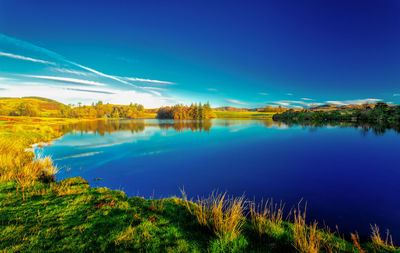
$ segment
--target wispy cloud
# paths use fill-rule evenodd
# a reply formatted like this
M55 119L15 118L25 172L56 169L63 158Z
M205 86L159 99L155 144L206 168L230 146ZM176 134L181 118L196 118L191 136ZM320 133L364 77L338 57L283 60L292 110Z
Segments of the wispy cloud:
M105 73L92 68L88 67L67 59L63 56L57 53L30 43L13 38L0 33L0 42L6 45L10 45L26 52L33 53L34 57L30 57L4 52L0 56L7 57L16 58L21 60L32 61L56 66L46 69L54 72L67 74L67 76L58 75L54 74L55 76L47 74L36 74L30 78L32 78L51 81L92 86L105 86L109 87L113 90L123 90L132 91L136 90L136 94L142 94L148 104L151 95L154 99L154 105L162 103L163 106L165 102L168 104L177 100L163 95L161 92L166 90L147 87L149 86L143 87L139 83L150 85L176 85L172 82L132 77L122 77ZM41 57L36 57L37 55L43 55L46 60L51 58L51 61L46 61ZM29 80L19 80L18 84L25 82L33 82ZM70 75L77 75L77 78L70 78ZM115 86L119 83L124 84L122 87ZM77 93L79 88L73 87ZM45 84L40 86L52 85L49 83ZM59 87L65 91L65 86ZM104 78L111 79L109 80L104 80ZM23 55L28 55L24 53Z
M96 70L79 64L74 62L69 61L70 63L75 65L88 71L98 75L104 77L115 80L122 83L130 85L133 85L128 82L123 80L118 77L111 75L106 74Z
M234 99L225 99L225 101L232 104L243 105L248 105L248 103L238 100Z
M214 88L207 88L207 90L213 92L217 92L218 90Z
M51 71L60 73L71 74L81 76L93 76L93 74L92 73L80 71L71 69L62 68L58 68L52 67L54 68L50 68Z
M295 95L292 93L286 93L286 95L291 96Z
M277 101L271 102L271 103L283 106L295 108L300 108L316 106L323 104L321 103L312 103L303 101L293 100L280 100L282 101Z
M264 92L259 92L258 94L263 96L267 96L269 94Z
M393 96L396 97L400 96L400 93L394 93Z
M168 89L158 87L154 87L146 86L145 87L141 87L139 88L150 90L165 91Z
M372 98L368 98L364 99L357 99L353 100L335 101L325 101L325 103L329 104L340 105L344 105L361 104L372 103L376 103L380 101L382 101L382 99Z
M35 78L44 80L48 80L65 83L80 84L94 86L105 86L105 84L93 81L85 80L80 79L63 77L51 76L32 75L22 75L20 76Z
M275 101L277 102L273 102L271 103L277 104L283 106L290 106L290 103L286 102Z
M175 85L175 83L167 81L154 80L148 79L139 78L131 77L119 77L121 78L129 81L138 82L142 82L158 84L162 84Z
M314 99L306 98L301 98L302 100L309 101L313 100Z
M20 60L33 62L45 64L52 65L57 65L53 62L45 61L46 60L37 59L29 57L18 55L12 54L10 53L0 52L0 56L7 57Z
M81 92L85 92L101 94L115 94L114 92L103 90L95 90L89 89L75 88L67 87L64 89L68 90Z

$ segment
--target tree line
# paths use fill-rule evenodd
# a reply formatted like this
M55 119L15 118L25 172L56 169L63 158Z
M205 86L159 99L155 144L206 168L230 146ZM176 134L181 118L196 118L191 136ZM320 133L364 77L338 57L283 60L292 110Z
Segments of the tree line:
M24 102L8 105L3 104L0 108L0 115L9 116L17 116L40 117L52 117L75 118L136 118L144 116L144 109L143 105L137 104L124 105L104 104L101 100L95 104L89 105L83 105L80 103L76 106L70 104L66 105L59 103L56 107L49 109L49 105L42 105L28 102Z
M211 108L210 104L208 102L203 105L201 103L197 104L192 104L189 106L178 104L174 106L170 107L170 106L158 108L157 116L158 119L175 119L180 120L187 119L204 120L213 118L217 118L215 114Z
M400 125L400 106L389 106L385 103L381 102L374 105L367 105L362 109L342 109L322 111L318 111L304 110L298 111L290 110L273 116L273 119L286 122L300 123L305 121L309 121L317 123L340 121L343 122L374 123L378 123L392 125Z
M72 107L70 104L61 109L61 116L69 118L136 118L144 116L144 109L143 105L137 104L138 103L127 105L122 105L104 104L101 100L95 104L88 106L86 105L82 106L79 102L77 107Z

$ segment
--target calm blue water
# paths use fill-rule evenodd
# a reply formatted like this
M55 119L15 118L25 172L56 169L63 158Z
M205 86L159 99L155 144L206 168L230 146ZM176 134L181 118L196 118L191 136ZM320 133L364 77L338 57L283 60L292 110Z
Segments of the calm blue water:
M285 201L288 210L302 199L308 203L308 218L315 218L321 223L326 223L333 229L337 223L341 232L352 232L356 230L362 234L369 234L369 224L378 224L382 231L389 227L395 239L400 239L400 135L390 130L379 136L370 132L350 127L328 127L316 128L280 125L270 121L246 120L214 120L210 122L183 122L150 120L139 120L102 121L74 126L66 129L69 133L38 152L44 155L51 155L61 169L58 179L74 176L80 176L90 181L91 186L104 186L125 191L128 196L139 196L160 198L180 194L178 189L183 187L189 196L206 195L216 189L235 195L245 194L250 199L272 198ZM96 182L94 178L103 178Z

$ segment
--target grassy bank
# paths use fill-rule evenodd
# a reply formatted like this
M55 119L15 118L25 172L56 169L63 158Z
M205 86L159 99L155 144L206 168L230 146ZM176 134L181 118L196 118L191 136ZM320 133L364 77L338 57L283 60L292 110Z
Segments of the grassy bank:
M241 119L271 119L272 117L275 113L271 112L251 112L247 111L243 112L238 112L220 111L214 111L215 115L216 113L217 118L224 118L228 119L232 118Z
M396 252L396 248L388 240L382 239L378 229L374 227L370 242L360 242L357 235L353 235L353 239L349 241L343 240L339 234L333 234L316 223L307 223L303 206L291 211L286 218L288 211L283 206L270 201L259 205L240 197L236 199L225 194L213 193L209 197L191 201L184 196L155 200L135 197L129 198L121 191L90 187L83 178L71 178L57 182L53 179L57 169L49 158L35 159L32 151L25 149L35 142L49 141L62 135L59 125L72 122L58 119L8 118L0 122L0 251L13 252L61 251L78 252L128 251L151 252L340 252Z
M281 209L270 203L260 208L240 198L232 199L225 195L214 194L209 198L194 203L183 198L170 198L159 200L126 197L123 192L104 188L91 188L83 178L70 178L62 181L48 183L38 182L22 189L16 181L0 181L0 250L19 252L56 251L88 252L115 251L168 252L360 252L360 248L366 252L396 252L395 248L390 246L377 234L374 242L360 243L354 234L354 243L348 242L324 230L317 229L316 223L306 225L304 214L300 209L292 215L291 223L283 219ZM248 218L244 215L251 210Z

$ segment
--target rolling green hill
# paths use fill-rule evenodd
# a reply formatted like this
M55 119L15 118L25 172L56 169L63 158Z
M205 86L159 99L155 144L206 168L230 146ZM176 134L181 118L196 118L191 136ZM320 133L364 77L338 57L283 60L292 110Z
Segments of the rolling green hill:
M38 97L25 97L23 98L0 98L0 115L15 116L28 116L51 117L61 117L61 110L67 107L63 104L54 100Z

